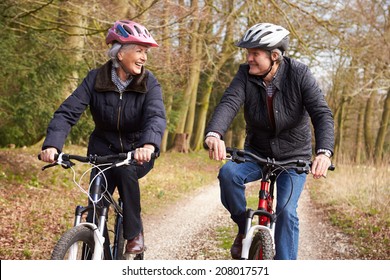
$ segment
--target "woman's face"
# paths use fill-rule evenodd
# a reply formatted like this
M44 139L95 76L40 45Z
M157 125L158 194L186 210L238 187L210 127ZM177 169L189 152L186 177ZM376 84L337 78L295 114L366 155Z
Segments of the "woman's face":
M262 75L266 73L271 65L271 59L268 52L257 48L250 48L252 49L247 49L247 61L250 67L249 72L252 75Z
M147 60L147 56L149 48L141 45L134 45L128 48L121 49L118 54L118 58L120 62L124 67L126 71L128 74L133 75L137 75L141 73L142 67L146 62Z

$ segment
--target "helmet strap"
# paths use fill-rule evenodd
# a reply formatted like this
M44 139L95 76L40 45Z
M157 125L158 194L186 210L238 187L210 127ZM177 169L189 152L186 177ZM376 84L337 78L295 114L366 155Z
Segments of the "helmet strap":
M275 61L271 59L271 64L269 68L265 74L258 76L262 79L264 79L271 71L273 67L275 62L273 62Z

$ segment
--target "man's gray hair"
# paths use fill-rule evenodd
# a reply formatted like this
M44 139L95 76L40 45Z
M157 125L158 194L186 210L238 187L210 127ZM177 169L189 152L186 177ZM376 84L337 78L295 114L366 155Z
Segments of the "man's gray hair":
M281 50L277 49L273 49L271 52L271 53L274 52L278 54L278 58L277 58L276 62L279 63L283 60L283 52Z

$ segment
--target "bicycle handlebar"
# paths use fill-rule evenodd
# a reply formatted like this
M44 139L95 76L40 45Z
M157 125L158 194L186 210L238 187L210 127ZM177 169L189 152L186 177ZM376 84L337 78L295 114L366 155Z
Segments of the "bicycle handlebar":
M273 158L268 158L261 157L252 153L248 151L235 148L227 147L226 152L231 155L228 159L238 163L248 162L248 161L257 163L262 165L271 166L275 166L286 167L295 169L299 173L310 173L311 166L312 162L305 160L284 160L280 161ZM327 169L332 171L335 170L335 166L333 164Z
M135 151L131 151L127 153L121 153L114 155L110 155L102 156L94 155L84 156L69 154L61 153L55 155L56 162L47 165L41 168L43 170L57 165L61 165L65 168L69 168L75 164L70 160L76 160L80 162L95 164L100 164L111 163L113 166L118 167L124 165L135 165L136 163L134 156ZM152 153L151 158L154 159L158 157L158 153ZM41 160L40 154L37 159Z

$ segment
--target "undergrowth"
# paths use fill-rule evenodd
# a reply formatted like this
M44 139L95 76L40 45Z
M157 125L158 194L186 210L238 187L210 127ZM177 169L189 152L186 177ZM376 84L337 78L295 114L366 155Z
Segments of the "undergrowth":
M72 173L59 167L49 169L43 172L39 169L45 164L37 160L38 146L25 149L0 149L0 259L49 259L52 248L62 233L72 225L74 208L77 204L85 204L86 197L72 184ZM324 208L332 224L340 228L351 237L355 246L360 248L360 259L389 259L390 219L388 206L390 199L390 174L388 166L376 167L346 166L338 166L335 172L329 174L326 180L315 180L308 178L311 196L317 205ZM216 181L220 163L208 159L206 152L199 152L186 154L174 153L164 153L156 160L155 167L148 175L140 180L141 190L142 210L144 215L152 214L185 196L193 190ZM233 225L217 229L219 243L228 251L236 230ZM85 148L69 145L64 152L85 154ZM256 199L249 199L248 204L256 203Z

